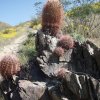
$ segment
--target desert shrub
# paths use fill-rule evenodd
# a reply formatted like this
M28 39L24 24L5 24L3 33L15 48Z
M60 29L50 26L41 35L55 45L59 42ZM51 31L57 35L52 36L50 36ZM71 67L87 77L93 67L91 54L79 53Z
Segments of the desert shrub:
M69 33L74 33L81 34L83 37L88 38L98 38L99 36L99 34L98 34L100 30L100 20L99 22L100 16L100 4L99 0L74 0L70 1L72 0L60 0L62 1L64 6L65 6L66 12L65 11L66 27L66 31Z
M64 55L64 49L61 47L56 47L53 53L57 55L59 57Z
M73 38L69 35L63 35L58 42L57 45L67 50L73 48L74 46L74 42Z
M70 33L70 34L74 39L75 40L81 43L84 43L82 42L86 41L85 37L80 34L74 33Z
M100 30L99 26L100 28L100 23L99 19L100 15L91 13L92 14L90 14L83 19L81 18L69 18L67 15L66 20L66 25L63 29L64 33L66 31L68 33L75 33L80 34L86 38L88 37L89 38L95 38L99 37L99 34L98 34Z
M35 35L31 32L29 32L28 37L29 38L33 37ZM28 43L26 42L30 40L29 39L25 42L26 43Z
M93 12L97 14L100 13L100 2L96 2L98 3L95 3L91 5L93 9Z
M40 27L40 18L38 16L37 18L33 18L31 21L31 23L29 27L35 29L38 27Z
M32 35L29 34L28 38L23 44L19 51L19 55L21 62L23 65L28 63L28 61L33 59L36 54L35 45L35 37L31 34Z
M96 2L98 3L86 4L84 4L80 6L77 7L77 6L67 12L67 15L70 17L78 17L81 18L79 17L84 18L87 16L92 13L97 14L99 14L100 12L100 2Z
M59 1L48 1L44 7L42 13L42 30L43 32L47 32L54 36L58 33L61 28L63 21L63 9Z
M0 72L3 77L8 78L6 77L11 77L13 75L17 74L18 71L20 71L20 62L18 58L14 55L7 55L5 56L4 56L0 62Z
M9 29L2 30L0 33L0 37L8 39L11 38L15 37L17 34L16 29L14 28L7 28Z
M74 8L70 11L68 12L68 16L73 17L78 17L81 18L79 17L84 18L91 13L92 10L93 12L93 7L92 9L91 5L89 5L85 4L85 5L78 7ZM84 9L84 10L83 11L83 9Z
M62 32L66 34L64 35L68 34L72 36L74 40L82 43L82 42L86 41L86 39L84 35L79 32L75 31L76 30L74 26L73 27L73 23L71 24L67 27L65 26L62 31L64 31ZM88 37L88 36L87 35L87 37Z

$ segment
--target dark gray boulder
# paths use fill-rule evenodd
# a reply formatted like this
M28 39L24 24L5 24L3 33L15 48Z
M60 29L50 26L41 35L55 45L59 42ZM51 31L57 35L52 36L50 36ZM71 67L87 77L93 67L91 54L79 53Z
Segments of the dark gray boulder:
M52 44L48 43L48 41L52 41L53 36L46 35L46 41L44 35L42 35L40 34L44 34L40 32L38 35L40 35L43 37L39 40L39 36L38 38L37 36L38 44L35 45L38 45L39 43L43 43L41 44L43 45L44 45L43 40L44 40L46 44L45 43L45 47L43 46L42 46L42 51L41 49L41 45L38 47L38 52L40 53L39 51L41 51L41 54L37 57L37 60L41 70L46 74L49 75L47 76L53 75L54 70L58 69L62 67L69 69L71 71L76 72L80 72L88 74L96 78L99 78L100 76L100 64L99 59L100 51L94 44L89 41L82 43L82 44L78 42L75 42L75 45L73 49L70 49L66 51L65 52L63 57L59 57L53 54L53 52L54 48L56 48L57 41L58 41L59 39L55 37L55 41L56 41L53 45L53 42ZM46 49L46 45L47 43L48 47ZM52 47L53 49L49 49ZM40 50L39 49L40 48Z
M47 44L48 46L47 48L43 48L40 55L38 55L37 60L39 67L49 78L50 76L50 81L48 82L47 83L48 92L51 98L51 100L99 100L100 98L100 81L99 83L100 75L100 60L99 62L100 56L100 52L99 48L95 46L92 42L88 41L87 41L83 43L75 42L74 48L72 49L70 49L64 52L64 56L63 57L59 57L53 54L53 50L55 49L49 49L52 47L54 48L56 47L54 43L54 47L53 46L53 44L49 45ZM55 40L56 41L60 40L56 37ZM51 35L51 40L48 41L53 41L52 40L52 36ZM65 72L62 70L60 69L64 69L65 71ZM56 72L59 70L58 74ZM41 38L45 40L45 38ZM61 72L61 75L58 75L60 74ZM37 38L39 39L38 36ZM47 43L49 42L45 42ZM67 73L66 71L67 69ZM46 40L47 41L49 40Z
M41 98L44 98L44 95L46 99L45 93L46 89L46 84L43 82L32 82L25 80L20 80L18 85L19 87L19 89L14 91L12 94L13 96L12 95L12 100L44 100Z

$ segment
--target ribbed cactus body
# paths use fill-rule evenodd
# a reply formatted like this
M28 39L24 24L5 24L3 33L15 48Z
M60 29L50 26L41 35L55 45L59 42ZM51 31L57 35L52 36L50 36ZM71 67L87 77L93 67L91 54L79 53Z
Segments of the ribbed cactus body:
M53 0L51 1L49 0L46 4L43 9L42 16L42 31L44 32L48 32L52 35L54 36L58 33L61 28L61 27L63 20L63 12L64 12L62 7L59 1L55 0L54 2Z
M7 77L17 74L18 71L20 71L20 63L18 58L14 55L6 55L8 56L4 56L0 62L0 72L3 77Z
M63 56L64 54L64 49L60 47L56 47L54 51L54 55L55 54L59 57Z
M74 44L74 42L73 38L69 35L64 35L60 37L60 40L59 40L57 45L67 50L73 48Z

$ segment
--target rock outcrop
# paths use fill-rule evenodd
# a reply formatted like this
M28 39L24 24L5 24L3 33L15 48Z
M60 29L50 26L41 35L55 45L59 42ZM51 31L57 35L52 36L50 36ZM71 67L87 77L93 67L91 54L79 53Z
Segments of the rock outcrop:
M28 73L23 70L22 68L22 70L18 77L13 77L13 79L3 80L3 82L1 82L0 89L0 94L1 100L100 100L100 73L100 61L99 63L100 55L100 49L94 45L94 44L89 41L83 42L85 43L74 42L74 47L70 49L66 50L64 50L64 52L63 56L59 56L55 55L53 51L54 51L57 46L57 42L59 41L59 37L56 37L48 35L40 31L38 31L36 38L36 48L38 53L36 58L34 58L32 62L31 60L29 63L30 68L28 72L29 77L26 78L28 80L25 80L26 74Z
M55 48L59 39L56 37L55 37L48 35L43 34L42 41L39 38L41 34L40 30L38 33L38 37L37 37L39 41L38 42L42 43L42 48L42 50L39 50L41 47L36 49L38 49L37 51L41 51L41 52L42 53L38 55L37 60L38 63L41 70L50 78L52 82L48 83L50 85L47 85L48 89L48 91L52 99L50 100L64 100L65 98L69 100L99 100L100 98L100 92L99 83L100 73L99 54L99 48L97 48L94 44L89 41L87 41L83 43L75 42L74 47L73 49L66 50L63 57L59 57L53 54L53 50L55 50L50 47ZM53 39L54 38L55 38L54 43L51 42ZM49 42L53 43L48 45ZM58 75L56 72L59 70ZM35 42L37 43L36 45L40 43ZM67 69L67 73L65 72ZM48 39L50 41L48 42ZM47 45L48 47L45 46ZM46 42L43 42L44 41ZM63 69L65 70L62 70ZM60 74L62 75L59 75Z
M36 48L38 53L36 58L35 58L31 61L29 63L30 68L28 72L24 72L26 71L22 69L20 74L12 79L4 80L1 82L0 89L1 100L100 100L100 73L100 61L99 63L100 56L100 52L99 48L89 41L83 42L85 43L74 42L74 47L70 49L66 50L64 50L64 55L59 57L60 56L55 55L53 51L54 51L57 46L57 42L59 41L59 37L56 37L48 35L40 31L38 31L36 38ZM28 73L29 77L25 78L27 73Z

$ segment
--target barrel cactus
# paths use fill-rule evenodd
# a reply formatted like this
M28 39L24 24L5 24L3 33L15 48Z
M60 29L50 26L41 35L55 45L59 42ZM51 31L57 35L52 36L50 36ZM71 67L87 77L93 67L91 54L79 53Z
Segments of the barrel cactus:
M70 73L69 72L66 68L62 67L57 69L56 69L54 73L55 76L59 78L64 78L66 73Z
M18 71L20 71L20 63L18 58L14 55L7 55L3 57L0 62L0 71L1 75L5 78L6 77L11 77L13 75L17 74Z
M46 32L53 36L56 36L57 32L58 34L59 32L60 31L63 20L63 11L64 13L62 6L59 1L60 0L49 0L44 7L42 13L42 31L45 32Z
M53 53L57 55L59 57L63 56L64 54L64 49L60 47L56 47Z
M74 42L73 38L69 35L65 35L61 36L57 44L59 46L67 50L73 48L74 46Z

